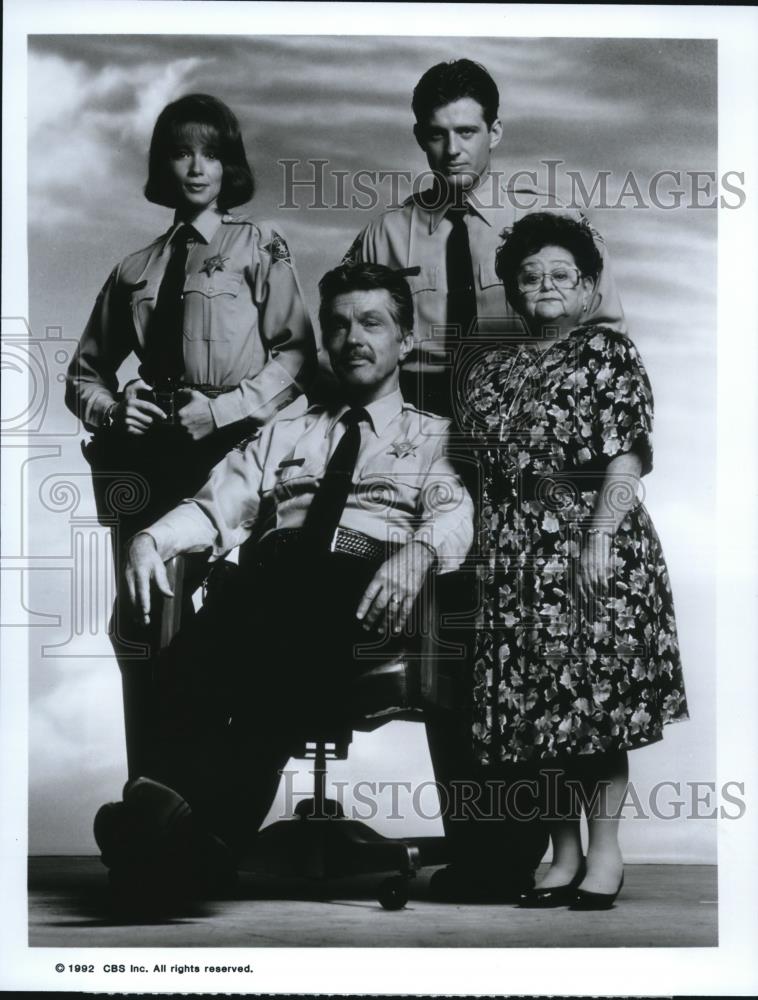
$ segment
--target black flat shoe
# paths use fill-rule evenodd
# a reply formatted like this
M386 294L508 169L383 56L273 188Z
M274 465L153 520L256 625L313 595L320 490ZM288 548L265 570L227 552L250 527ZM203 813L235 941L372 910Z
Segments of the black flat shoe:
M528 890L520 895L518 905L523 908L549 908L570 905L576 900L577 887L586 875L586 861L584 857L576 874L570 882L563 885L546 888L536 888Z
M574 911L606 910L612 907L624 884L624 878L623 873L617 890L613 893L599 893L580 889L576 889L573 902L569 908Z

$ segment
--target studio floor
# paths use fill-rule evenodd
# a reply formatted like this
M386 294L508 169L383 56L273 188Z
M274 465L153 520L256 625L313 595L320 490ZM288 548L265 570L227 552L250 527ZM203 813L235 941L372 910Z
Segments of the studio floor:
M428 885L432 869L425 869L413 882L407 908L394 912L383 910L374 898L379 879L364 877L317 884L300 880L274 880L243 874L235 898L206 904L178 917L132 921L114 915L109 903L107 874L97 857L49 856L29 859L29 945L49 947L373 947L698 947L717 945L717 874L714 866L676 865L627 865L623 893L611 911L579 913L563 909L532 911L509 905L440 904L429 900Z

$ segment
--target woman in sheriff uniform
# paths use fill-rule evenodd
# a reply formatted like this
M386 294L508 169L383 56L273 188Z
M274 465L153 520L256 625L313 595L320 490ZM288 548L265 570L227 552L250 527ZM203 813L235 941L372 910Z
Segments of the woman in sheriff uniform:
M230 210L251 200L255 186L236 117L224 103L208 95L190 94L168 105L158 117L151 141L145 198L176 211L169 230L115 267L99 295L68 372L65 403L95 435L85 452L91 463L100 519L112 527L118 586L111 638L122 670L129 774L140 774L150 699L150 659L160 643L160 621L147 631L121 612L120 557L127 539L202 486L210 470L237 442L249 436L302 393L315 368L316 349L311 325L287 243L278 228ZM140 360L139 377L119 389L117 370L132 352ZM206 571L203 559L186 571L185 602Z

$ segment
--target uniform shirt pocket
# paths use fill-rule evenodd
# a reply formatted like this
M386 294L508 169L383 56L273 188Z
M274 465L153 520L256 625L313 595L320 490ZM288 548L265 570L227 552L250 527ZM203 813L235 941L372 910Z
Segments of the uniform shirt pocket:
M421 267L419 274L412 274L407 276L407 280L413 295L423 291L435 291L438 286L438 266L429 266Z
M496 273L494 260L481 260L479 267L479 284L482 289L490 288L493 286L502 286L501 280Z
M235 335L234 317L243 277L242 273L231 271L216 271L209 275L203 272L187 274L184 286L185 310L184 337L191 340L232 340Z
M263 486L264 492L270 493L278 504L304 494L312 494L317 487L319 478L323 472L323 466L319 466L315 463L304 458L290 458L281 462L272 470L266 474Z
M387 466L386 471L381 472L365 470L360 474L356 483L355 492L357 505L368 513L382 516L391 522L399 513L407 517L414 517L418 510L421 490L424 485L425 475L410 463L398 461Z

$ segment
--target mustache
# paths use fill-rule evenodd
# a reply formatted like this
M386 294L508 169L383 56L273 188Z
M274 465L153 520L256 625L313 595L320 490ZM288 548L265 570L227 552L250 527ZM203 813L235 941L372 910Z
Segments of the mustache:
M370 349L358 348L351 348L340 353L338 361L344 363L359 359L373 361L374 357L373 353Z

